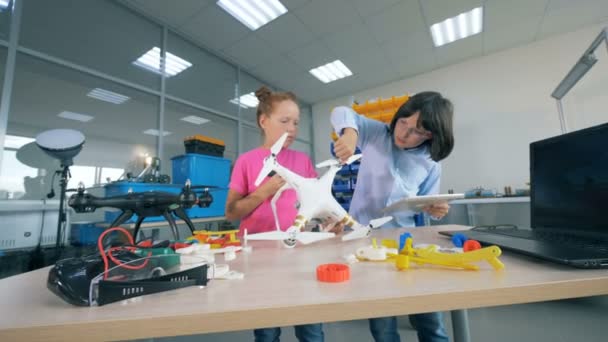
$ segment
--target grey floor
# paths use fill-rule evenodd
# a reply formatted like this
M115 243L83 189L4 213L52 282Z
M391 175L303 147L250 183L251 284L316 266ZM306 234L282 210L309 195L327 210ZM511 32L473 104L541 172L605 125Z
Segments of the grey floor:
M608 341L608 296L527 304L468 310L471 337L471 341L510 342L516 341L521 342L529 341L540 342L603 342ZM346 321L342 322L324 324L324 329L326 341L346 342L355 341L373 341L369 332L367 321ZM253 341L252 331L239 331L227 333L152 339L146 341L179 342L201 342L212 341L216 342L241 341ZM416 333L410 326L406 316L399 318L401 341L417 341ZM283 328L282 341L297 341L292 327ZM448 312L444 316L449 334L452 336L450 316Z

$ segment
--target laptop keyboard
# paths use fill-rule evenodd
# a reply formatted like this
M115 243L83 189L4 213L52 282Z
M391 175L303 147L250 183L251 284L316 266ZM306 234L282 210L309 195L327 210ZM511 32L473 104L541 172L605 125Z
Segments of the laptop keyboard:
M479 226L471 229L480 232L509 236L533 240L547 242L555 244L566 245L570 247L575 247L605 252L608 252L608 241L604 241L590 238L556 232L540 231L525 229L520 229L514 226Z

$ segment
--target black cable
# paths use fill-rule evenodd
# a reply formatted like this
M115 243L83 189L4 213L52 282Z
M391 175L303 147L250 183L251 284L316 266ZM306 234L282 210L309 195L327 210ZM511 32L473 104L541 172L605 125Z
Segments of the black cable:
M60 171L55 171L52 176L52 178L50 183L51 189L49 193L47 194L47 198L50 199L54 197L55 195L54 189L54 185L55 175Z

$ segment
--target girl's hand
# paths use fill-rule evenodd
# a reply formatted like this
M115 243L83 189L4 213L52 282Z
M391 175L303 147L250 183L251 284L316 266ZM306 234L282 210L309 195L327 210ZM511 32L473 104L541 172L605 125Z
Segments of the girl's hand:
M432 217L436 219L440 219L444 217L449 211L449 204L446 202L438 202L440 203L435 203L430 205L423 208L423 211L427 213Z
M334 151L336 156L341 162L345 162L348 158L352 156L355 152L358 135L357 131L351 128L346 128L343 133L341 137L334 143Z
M287 182L277 174L276 174L267 181L262 184L257 188L256 192L259 192L264 199L269 197L273 195Z

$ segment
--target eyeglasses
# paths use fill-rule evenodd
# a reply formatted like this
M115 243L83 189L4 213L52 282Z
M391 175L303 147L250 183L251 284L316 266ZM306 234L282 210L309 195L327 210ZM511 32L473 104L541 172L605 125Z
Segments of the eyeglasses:
M416 127L410 127L408 128L409 125L407 121L408 120L402 119L397 120L397 124L401 127L403 128L407 128L408 133L410 134L414 134L420 137L430 138L432 134L433 133L423 130L422 130Z

